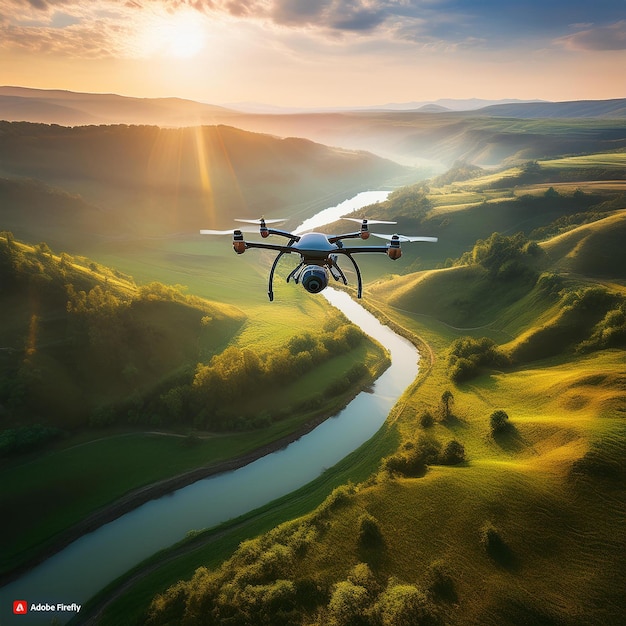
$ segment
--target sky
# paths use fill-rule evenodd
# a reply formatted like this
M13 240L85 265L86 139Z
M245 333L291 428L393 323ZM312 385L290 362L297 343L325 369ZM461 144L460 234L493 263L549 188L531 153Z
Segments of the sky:
M254 102L293 107L359 106L453 98L575 100L626 97L626 0L531 0L523 2L483 0L0 0L0 84L145 97L182 97L215 104Z

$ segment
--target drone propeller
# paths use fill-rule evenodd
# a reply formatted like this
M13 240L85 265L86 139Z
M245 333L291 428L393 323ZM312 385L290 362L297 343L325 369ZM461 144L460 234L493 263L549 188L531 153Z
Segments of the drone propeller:
M366 224L370 225L375 224L395 224L398 223L394 221L372 220L364 218L359 218L343 217L343 219L355 222L361 224Z
M222 230L202 229L199 234L206 235L233 235L235 229L231 229L227 230ZM259 231L258 230L250 227L245 227L237 229L236 230L244 232L254 233Z
M286 221L286 218L282 219L267 219L261 218L256 220L240 219L235 219L235 221L245 223L253 224L258 225L267 224L278 223Z
M402 242L437 242L439 238L435 237L413 236L395 235L391 235L376 233L371 233L371 235L384 239L391 241L396 240Z
M227 230L220 230L202 229L201 231L200 229L200 234L205 235L232 235L233 233L233 229Z

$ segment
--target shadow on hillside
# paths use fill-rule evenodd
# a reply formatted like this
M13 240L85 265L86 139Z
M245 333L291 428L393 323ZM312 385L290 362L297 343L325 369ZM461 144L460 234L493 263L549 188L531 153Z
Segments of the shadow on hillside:
M441 423L443 424L452 430L455 431L468 428L466 421L456 414L451 412L448 416L443 418Z
M508 423L503 429L493 434L493 438L499 447L508 452L519 452L527 447L527 443L513 424Z

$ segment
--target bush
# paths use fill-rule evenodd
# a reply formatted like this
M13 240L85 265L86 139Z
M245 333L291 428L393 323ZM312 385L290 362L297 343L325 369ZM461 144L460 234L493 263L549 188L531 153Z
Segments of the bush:
M346 580L336 584L328 606L329 615L331 624L338 626L354 626L367 623L365 616L370 600L369 594L365 588Z
M374 517L369 514L364 514L359 519L359 533L358 537L359 545L363 548L367 548L371 549L380 547L385 543L377 521Z
M421 435L415 445L408 444L404 452L395 454L387 458L384 463L384 468L391 473L396 473L411 477L420 476L424 474L428 465L437 462L439 455L441 444L431 436Z
M54 427L50 427L39 424L34 425L3 430L0 434L0 457L16 454L24 453L41 448L50 441L60 436L63 431Z
M481 529L480 541L488 556L501 565L511 565L514 559L511 550L503 538L500 531L491 523L487 521Z
M452 440L448 442L440 456L440 463L444 465L455 465L465 461L465 450L462 444L455 440Z
M434 561L427 570L424 584L426 589L432 597L446 601L453 602L457 601L457 595L454 582L446 565L443 561Z
M494 341L486 337L475 339L471 337L462 337L453 342L450 349L448 361L450 378L455 382L461 382L469 379L477 375L482 367L500 367L506 365L508 361L506 356L498 349Z
M384 626L423 626L435 624L436 620L434 608L428 600L424 592L413 585L403 584L395 584L391 580L386 590L381 593L374 609L376 614L379 618L380 623Z
M420 415L419 420L420 425L424 428L430 428L434 424L434 420L433 416L431 412L426 410Z
M496 410L491 414L490 419L490 425L492 436L506 431L509 427L509 417L507 413L503 410Z

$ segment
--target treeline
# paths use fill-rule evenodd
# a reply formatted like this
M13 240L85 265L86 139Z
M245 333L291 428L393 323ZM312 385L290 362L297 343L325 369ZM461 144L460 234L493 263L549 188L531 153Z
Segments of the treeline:
M557 275L543 274L537 284L537 290L542 297L556 299L559 312L552 319L541 326L533 329L506 353L490 338L461 337L453 341L448 352L448 375L454 383L463 383L488 370L499 369L557 355L565 351L584 353L604 349L626 347L626 298L601 286L565 288L561 279Z
M64 432L60 429L40 424L33 424L35 425L6 429L0 432L0 458L14 454L32 451L41 448L51 441L61 436Z
M265 397L262 405L268 405L267 397L283 386L289 384L330 358L349 352L361 344L364 339L362 331L338 315L327 322L323 332L315 336L305 333L292 337L283 348L260 354L248 348L231 346L205 364L198 364L192 382L174 387L160 397L152 412L155 419L163 423L189 421L197 428L215 430L239 430L264 426L271 422L301 411L314 410L322 406L325 398L339 395L352 387L370 373L364 363L357 363L347 372L318 393L304 399L295 406L281 406L271 401L274 410L259 411L259 402L250 403L250 399Z

